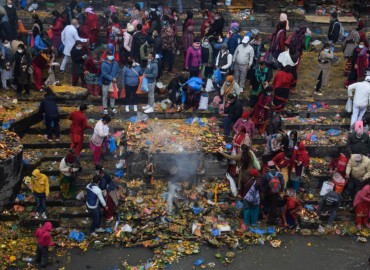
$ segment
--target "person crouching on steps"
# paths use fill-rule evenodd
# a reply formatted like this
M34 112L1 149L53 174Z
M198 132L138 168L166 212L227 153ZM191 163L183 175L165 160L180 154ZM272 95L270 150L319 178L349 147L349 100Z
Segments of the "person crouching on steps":
M36 262L37 263L43 268L47 266L49 257L48 247L50 246L54 246L55 242L52 241L51 234L52 226L51 222L46 222L42 227L37 229L35 233L35 236L37 239Z

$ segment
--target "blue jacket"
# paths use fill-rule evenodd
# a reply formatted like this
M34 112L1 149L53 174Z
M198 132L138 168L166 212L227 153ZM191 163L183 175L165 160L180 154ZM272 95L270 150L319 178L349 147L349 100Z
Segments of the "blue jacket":
M119 75L119 71L120 69L118 64L116 61L112 61L112 63L106 62L108 61L103 61L101 68L101 78L103 78L107 79L109 83L112 82L113 78L117 79Z
M228 41L228 46L230 54L232 54L233 55L236 50L237 47L240 43L242 38L241 38L240 34L236 33L237 34L233 34Z
M0 49L1 55L5 56L4 57L4 60L0 60L0 62L4 61L5 63L7 62L11 62L12 58L12 56L11 49L6 47L1 44L0 45Z
M35 37L34 46L36 54L40 53L39 52L44 50L48 48L47 47L43 40L42 39L40 35L38 35Z
M146 69L144 73L146 78L148 79L148 83L153 83L155 82L157 77L158 77L158 63L156 59L152 60L154 61L149 62Z
M56 102L56 98L52 95L46 95L44 99L41 101L40 106L40 112L45 114L46 117L50 116L54 117L59 116L59 110Z
M126 86L124 85L133 86L138 86L139 84L139 76L142 75L142 71L140 66L135 66L132 68L130 68L126 66L125 65L122 71L122 80L121 78L122 87Z

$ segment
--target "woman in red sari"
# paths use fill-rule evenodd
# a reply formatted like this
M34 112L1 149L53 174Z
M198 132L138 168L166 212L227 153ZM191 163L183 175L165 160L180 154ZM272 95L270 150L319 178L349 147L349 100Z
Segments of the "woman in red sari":
M87 25L90 31L89 42L92 50L93 49L94 49L97 41L99 30L98 20L98 16L94 13L93 9L89 7L85 9L86 17L85 25Z
M87 104L81 104L78 111L74 111L69 115L68 119L72 121L70 128L71 146L70 148L75 150L76 155L79 156L81 152L83 146L84 134L84 129L92 129L92 126L87 123L86 118L84 112L87 108Z
M361 189L363 190L358 191L354 199L353 205L354 205L356 213L356 223L358 230L361 230L363 225L370 229L369 219L370 203L370 185L368 184Z
M281 112L285 107L289 99L289 96L291 87L295 80L291 70L293 70L291 66L287 65L277 72L274 78L273 83L273 94L272 107L275 113L276 112Z
M233 156L235 156L241 153L241 145L245 144L246 145L250 147L251 145L251 139L244 126L241 126L236 134L234 135L232 144L233 146L231 154ZM235 176L237 175L236 168L237 164L235 160L230 160L229 164L229 168L228 170L230 174L230 175Z
M368 67L368 60L367 47L365 47L364 42L365 41L360 41L358 47L354 50L352 60L352 66L350 74L348 75L348 79L346 83L344 84L347 86L358 81L363 79L365 74L365 71Z
M253 108L253 111L252 120L256 128L257 127L258 127L259 133L262 137L264 135L268 120L268 115L271 108L272 98L272 88L266 84L264 85L265 89L260 94L258 97L258 100L256 104Z

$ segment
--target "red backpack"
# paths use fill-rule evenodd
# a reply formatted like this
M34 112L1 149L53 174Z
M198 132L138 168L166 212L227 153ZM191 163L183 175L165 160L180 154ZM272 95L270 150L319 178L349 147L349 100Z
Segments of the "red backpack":
M272 178L269 182L270 193L276 194L280 192L281 188L281 183L277 176L277 174L276 172L273 176L273 174L269 172L270 177Z

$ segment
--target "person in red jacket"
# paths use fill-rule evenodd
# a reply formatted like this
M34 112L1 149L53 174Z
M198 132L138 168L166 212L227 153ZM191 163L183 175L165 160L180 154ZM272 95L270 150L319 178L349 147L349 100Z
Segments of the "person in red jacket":
M272 107L274 111L274 112L278 112L282 111L285 107L289 99L290 90L291 86L294 82L294 78L292 72L292 67L288 65L284 67L279 71L276 74L273 81L273 96Z
M65 21L61 15L57 10L53 10L55 11L52 11L52 15L55 17L54 20L53 24L50 27L50 28L52 32L52 41L53 47L58 51L62 44L61 39L61 34L64 28L64 25Z
M84 112L87 108L87 104L84 104L80 105L79 110L73 112L69 115L68 119L72 121L70 128L71 145L71 149L75 149L75 152L77 156L79 156L81 152L83 145L84 134L84 129L92 129L92 125L91 127L86 121L86 117L84 113Z
M51 222L46 222L42 227L37 229L35 233L35 236L37 239L36 262L36 263L40 264L41 267L46 267L48 263L49 256L48 249L49 246L53 246L56 244L52 240L51 234L52 226Z
M206 11L203 12L203 21L201 27L201 38L203 38L204 37L206 33L206 29L210 27L211 23L213 20L213 15L211 11L206 10Z
M91 49L94 49L97 41L99 30L98 20L98 16L96 15L91 7L85 9L86 17L86 19L85 24L89 27L90 31L90 35L89 40L91 47Z

